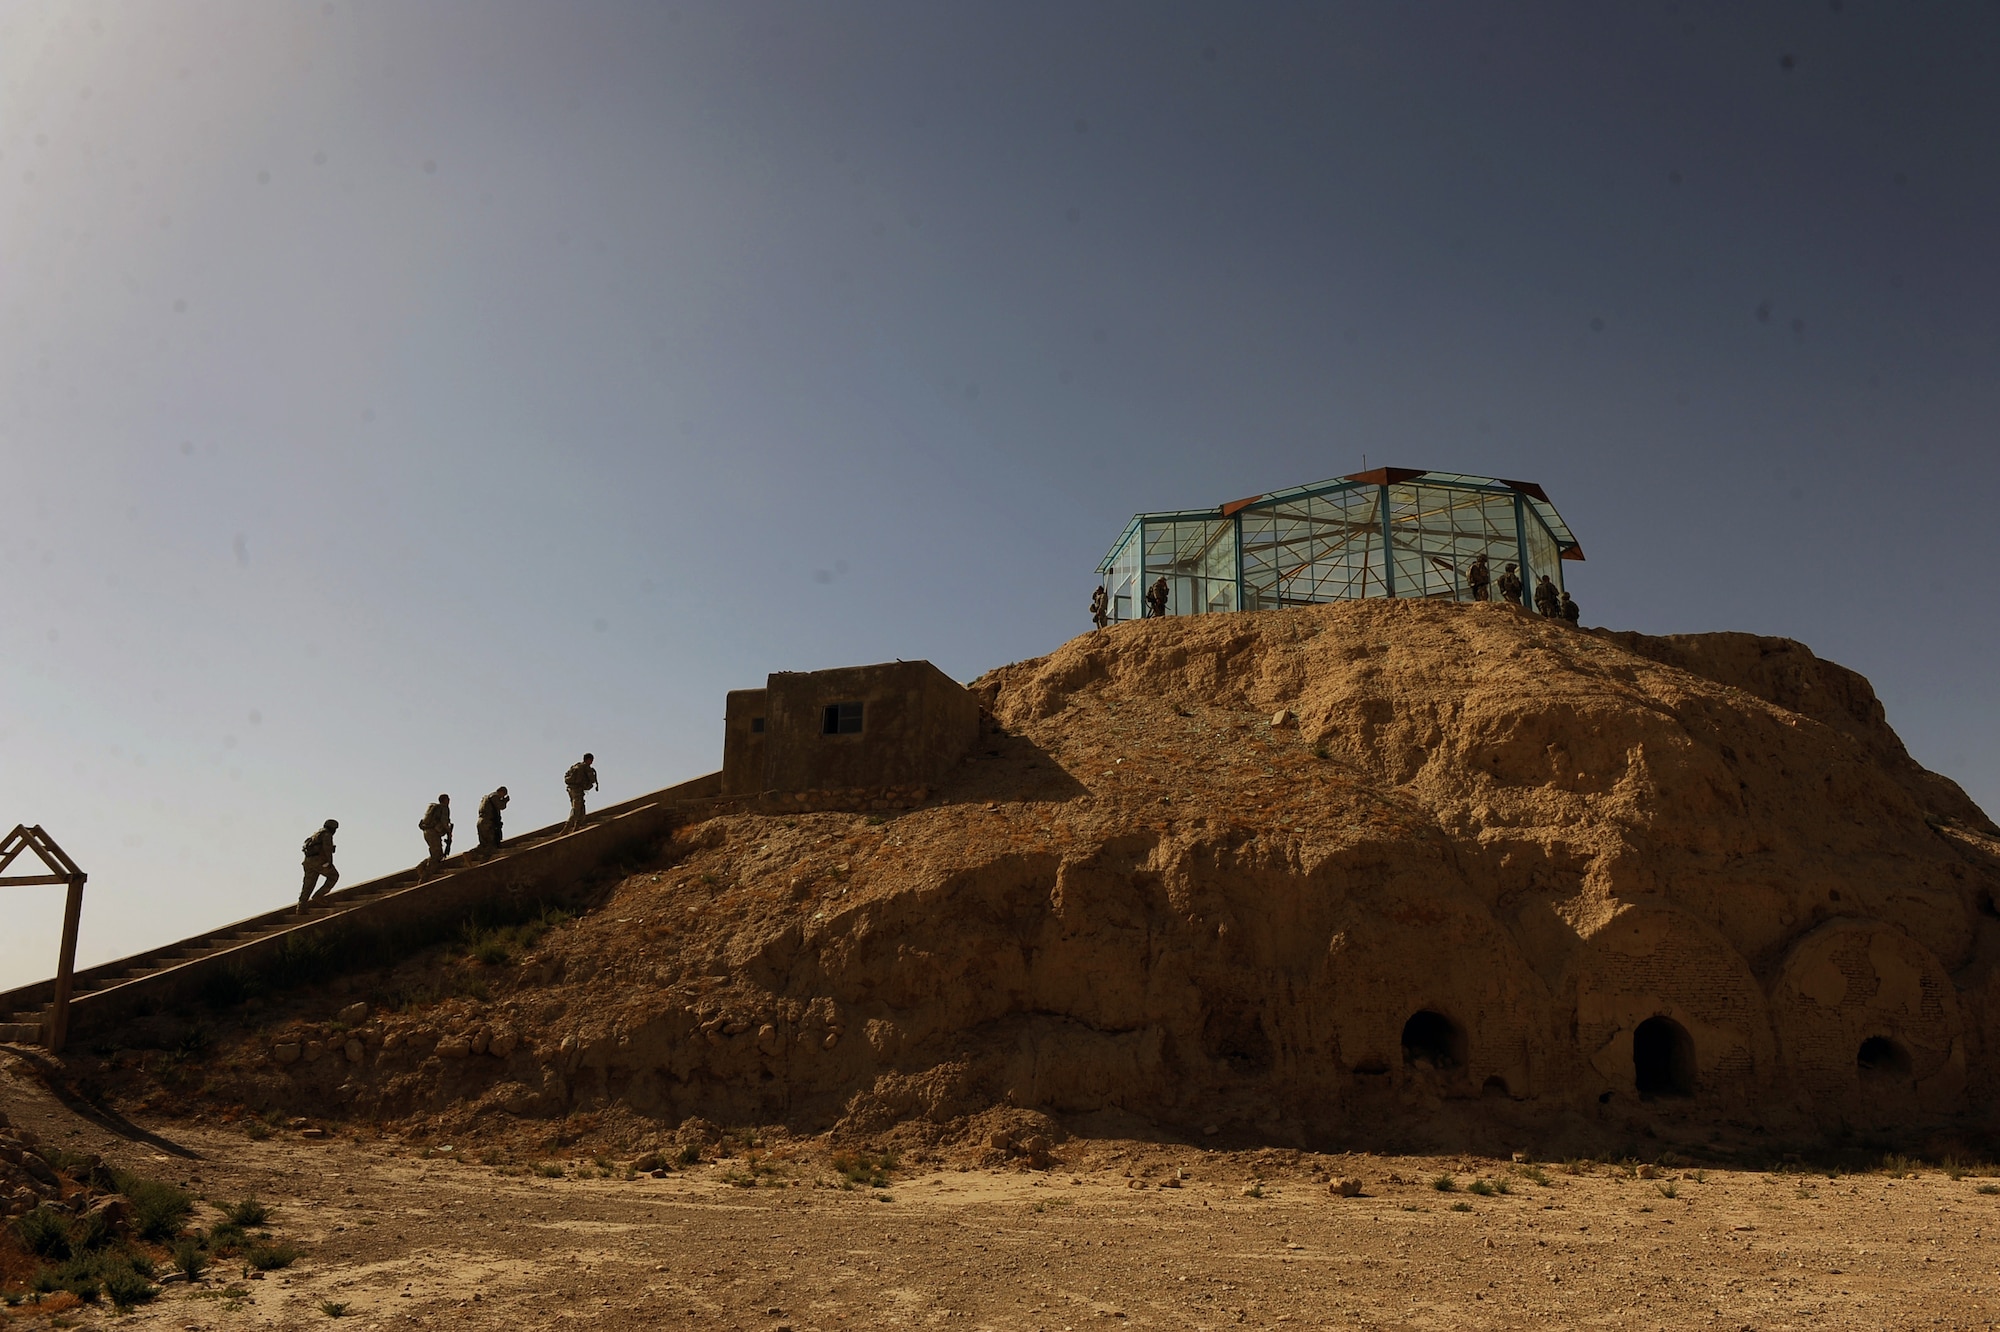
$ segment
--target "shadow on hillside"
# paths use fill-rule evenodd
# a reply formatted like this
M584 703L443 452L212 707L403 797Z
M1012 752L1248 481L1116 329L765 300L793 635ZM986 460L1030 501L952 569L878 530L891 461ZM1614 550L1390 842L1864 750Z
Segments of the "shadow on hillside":
M205 1160L200 1153L141 1127L105 1104L88 1090L74 1083L62 1065L42 1051L12 1045L9 1050L32 1074L36 1081L70 1112L104 1130L131 1142L142 1143L158 1151L186 1160Z
M1026 737L1004 733L984 734L970 757L941 784L936 798L944 804L989 801L1061 803L1090 794L1088 788L1065 770L1050 753Z

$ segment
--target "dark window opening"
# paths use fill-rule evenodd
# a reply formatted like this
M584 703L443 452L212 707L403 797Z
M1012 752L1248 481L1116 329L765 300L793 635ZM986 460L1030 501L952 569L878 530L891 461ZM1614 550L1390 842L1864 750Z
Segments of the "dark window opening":
M1857 1070L1863 1078L1908 1079L1913 1068L1909 1053L1900 1043L1885 1037L1872 1036L1862 1042L1857 1053Z
M1204 1022L1203 1043L1210 1058L1225 1063L1233 1073L1242 1076L1252 1076L1268 1072L1274 1061L1273 1048L1259 1016L1250 1009L1221 1009L1210 1013Z
M844 702L826 705L823 714L822 734L829 735L860 734L863 729L863 704L859 702Z
M764 717L753 717L750 723L750 732L753 734L762 734L765 732L766 720Z
M1467 1041L1463 1030L1446 1016L1430 1010L1421 1010L1408 1019L1402 1032L1402 1048L1405 1066L1426 1063L1437 1070L1447 1070L1463 1067L1467 1057Z
M1482 1095L1493 1097L1511 1097L1511 1092L1506 1080L1498 1075L1487 1077L1482 1087Z
M1354 1066L1354 1072L1358 1075L1376 1076L1385 1075L1390 1071L1386 1060L1378 1058L1368 1058Z
M1692 1038L1685 1028L1670 1018L1652 1017L1641 1023L1633 1035L1633 1053L1636 1089L1642 1097L1689 1097L1694 1093L1696 1065Z

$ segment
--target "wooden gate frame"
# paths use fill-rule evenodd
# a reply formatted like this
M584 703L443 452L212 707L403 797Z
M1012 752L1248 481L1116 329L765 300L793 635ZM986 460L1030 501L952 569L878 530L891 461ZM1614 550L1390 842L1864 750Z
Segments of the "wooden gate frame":
M87 876L39 826L17 825L0 843L0 886L66 884L68 891L54 997L45 1031L46 1046L51 1053L60 1053L66 1040L83 891ZM50 873L39 875L4 875L4 871L26 850L32 850Z

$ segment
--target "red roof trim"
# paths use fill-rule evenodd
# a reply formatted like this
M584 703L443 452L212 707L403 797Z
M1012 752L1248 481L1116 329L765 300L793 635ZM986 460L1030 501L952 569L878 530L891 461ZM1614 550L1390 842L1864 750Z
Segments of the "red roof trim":
M1384 467L1345 476L1343 480L1366 484L1386 485L1399 483L1406 480L1424 475L1427 469L1409 469Z
M1220 506L1219 512L1222 517L1230 517L1264 497L1260 494L1237 500L1227 502Z
M1536 483L1502 479L1502 484L1544 503L1552 503L1540 485Z

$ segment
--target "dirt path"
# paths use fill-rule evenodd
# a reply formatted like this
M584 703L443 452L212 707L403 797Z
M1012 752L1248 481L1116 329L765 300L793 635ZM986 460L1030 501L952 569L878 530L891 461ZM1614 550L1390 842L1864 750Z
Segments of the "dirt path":
M322 1306L346 1306L336 1325L351 1328L781 1328L948 1327L1009 1329L1305 1327L1416 1328L1660 1328L1989 1327L2000 1313L2000 1195L1979 1193L1983 1178L1665 1170L1653 1179L1614 1166L1538 1167L1486 1160L1218 1152L1124 1141L1070 1141L1049 1172L947 1167L893 1178L888 1189L844 1188L821 1143L779 1144L754 1171L739 1157L652 1177L570 1160L561 1179L422 1152L394 1141L283 1133L255 1142L234 1131L158 1126L154 1142L133 1142L15 1080L4 1085L7 1112L54 1145L94 1152L220 1200L256 1195L277 1204L277 1228L309 1251L294 1267L255 1278L219 1268L195 1287L173 1282L130 1316L75 1309L63 1321L144 1329L302 1328L335 1325ZM1362 1178L1366 1196L1339 1198L1318 1176ZM13 1328L54 1322L21 1305ZM1504 1195L1468 1191L1480 1179L1508 1184Z

